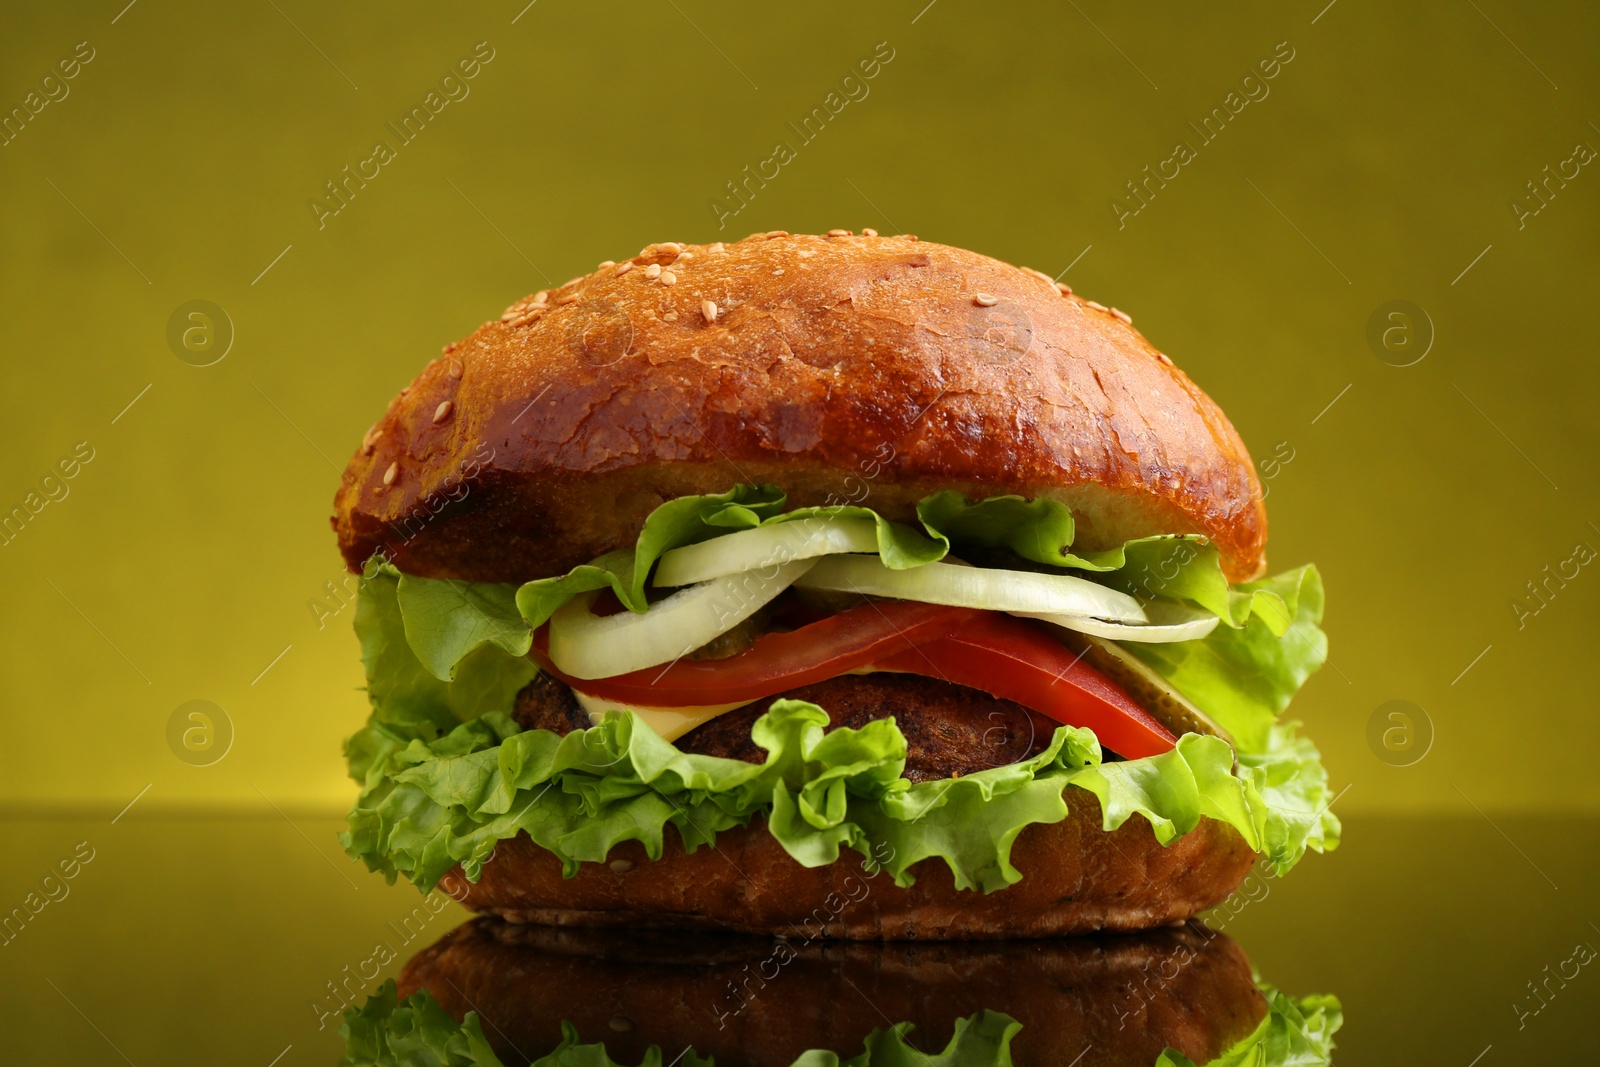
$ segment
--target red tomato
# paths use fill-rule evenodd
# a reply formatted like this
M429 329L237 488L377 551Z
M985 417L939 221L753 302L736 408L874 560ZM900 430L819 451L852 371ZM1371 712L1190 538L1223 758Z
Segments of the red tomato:
M936 677L1020 703L1062 723L1092 729L1103 746L1128 760L1172 750L1177 738L1108 678L1084 662L1038 624L996 612L984 612L951 635L920 644L911 650L877 661L879 667Z
M675 707L751 701L831 678L866 665L939 678L1027 706L1060 722L1093 730L1103 746L1131 760L1173 749L1177 739L1115 684L1055 639L1041 624L995 612L902 601L870 602L790 631L765 634L744 651L722 659L684 660L608 678L577 680L560 673L549 661L547 627L536 632L532 656L547 673L590 696L649 707Z
M547 673L588 695L642 706L667 707L720 704L754 700L838 676L951 633L985 613L975 609L901 601L870 602L792 630L765 634L743 651L721 659L679 661L608 678L576 680L564 675L548 660L548 627L537 630L531 656Z

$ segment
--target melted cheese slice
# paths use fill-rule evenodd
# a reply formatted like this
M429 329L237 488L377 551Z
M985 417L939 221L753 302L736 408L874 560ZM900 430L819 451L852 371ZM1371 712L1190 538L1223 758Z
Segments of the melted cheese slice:
M579 704L588 714L592 723L598 725L608 711L633 712L666 740L673 741L702 724L719 715L754 702L748 701L716 705L672 707L668 708L639 706L592 696L573 689L573 694Z
M702 706L660 707L640 706L594 696L572 689L573 695L595 726L602 722L606 713L613 710L634 713L665 740L673 741L706 722L720 715L756 702L753 700ZM860 675L882 672L878 667L867 665L842 673Z

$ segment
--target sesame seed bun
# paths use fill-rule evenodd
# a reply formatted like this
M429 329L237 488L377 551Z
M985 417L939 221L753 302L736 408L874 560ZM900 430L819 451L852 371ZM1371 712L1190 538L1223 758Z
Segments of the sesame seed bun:
M938 490L1054 497L1070 505L1078 524L1078 547L1092 550L1153 533L1200 532L1217 544L1230 579L1248 579L1263 570L1266 523L1259 482L1243 442L1217 406L1117 311L1082 299L1040 273L913 237L856 236L835 230L831 236L767 234L724 245L652 244L638 255L519 302L432 362L391 404L351 460L336 498L334 524L345 561L354 570L379 550L410 574L484 581L520 581L554 575L632 541L650 509L673 497L768 481L788 490L792 504L863 503L892 519L911 520L916 499Z
M407 963L397 983L401 997L425 988L454 1019L477 1011L486 1040L508 1064L546 1055L562 1041L562 1023L570 1023L584 1043L604 1043L612 1061L641 1063L652 1045L664 1050L660 1063L689 1048L719 1064L788 1067L806 1050L823 1049L844 1058L859 1055L870 1032L909 1021L913 1046L931 1057L947 1045L957 1021L985 1010L1004 1012L1021 1024L1006 1062L1022 1067L1152 1064L1171 1046L1196 1063L1208 1063L1250 1034L1268 1012L1245 953L1229 938L1197 924L1131 937L987 944L845 945L814 941L798 930L787 940L549 929L480 919L457 928Z

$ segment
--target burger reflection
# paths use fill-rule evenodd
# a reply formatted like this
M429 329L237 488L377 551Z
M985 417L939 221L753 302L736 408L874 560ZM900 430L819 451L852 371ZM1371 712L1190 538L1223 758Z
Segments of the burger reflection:
M1255 980L1248 958L1234 941L1196 922L1139 935L1021 942L843 943L641 931L605 931L518 925L481 917L460 927L409 961L399 978L345 1017L346 1064L577 1067L703 1067L713 1061L721 1067L947 1067L1273 1065L1328 1064L1341 1009L1333 996L1288 997Z

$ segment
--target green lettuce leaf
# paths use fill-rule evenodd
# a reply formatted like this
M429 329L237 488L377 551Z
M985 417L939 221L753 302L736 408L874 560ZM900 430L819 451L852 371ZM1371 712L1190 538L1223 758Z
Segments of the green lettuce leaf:
M1257 682L1240 707L1245 726L1232 732L1261 740L1264 725L1249 726L1252 714L1283 700L1265 699L1286 688L1285 679L1302 679L1320 663L1321 631L1302 625L1311 605L1297 617L1296 597L1304 592L1297 572L1233 589L1225 579L1216 547L1193 535L1146 537L1103 552L1071 553L1075 529L1069 509L1056 500L1001 496L975 502L949 490L924 498L917 507L923 531L886 520L871 509L857 506L813 507L784 511L785 495L774 487L738 485L726 493L684 497L663 503L649 515L632 550L617 550L559 576L514 586L412 577L377 559L367 566L364 584L378 603L357 616L373 701L385 722L427 721L443 729L499 699L502 687L529 668L518 666L495 679L473 670L477 688L448 684L442 690L417 676L416 665L438 682L456 683L460 665L472 658L494 663L493 650L520 659L530 648L532 632L573 596L607 587L635 613L648 609L647 580L654 563L668 550L742 529L823 518L861 518L875 522L880 559L900 570L938 561L955 545L1006 549L1032 562L1094 571L1098 580L1139 597L1186 600L1218 615L1229 629L1247 631L1242 635L1212 635L1195 654L1175 646L1144 646L1134 649L1208 711L1207 700L1222 704L1234 676ZM390 600L399 603L399 628L417 663L412 663L399 648ZM1262 680L1252 677L1258 662L1272 660L1276 671ZM1316 582L1314 615L1320 619L1322 587ZM1273 639L1287 635L1286 649L1273 649ZM1221 721L1231 716L1227 707L1212 714Z
M1134 761L1104 763L1092 731L1062 726L1044 751L1029 759L952 779L913 783L902 777L907 743L892 718L824 733L828 714L814 704L783 699L757 720L752 737L768 752L764 764L682 752L630 713L611 712L600 725L568 734L522 730L505 714L489 713L434 740L407 736L374 719L350 747L374 756L362 769L363 788L341 838L350 854L392 881L402 875L427 892L457 863L473 881L498 842L522 833L560 858L569 877L585 862L601 862L621 841L640 841L651 859L662 856L669 824L689 851L714 842L716 834L763 817L768 831L797 862L812 867L834 863L846 848L859 854L866 869L909 887L914 863L937 857L951 869L957 887L992 892L1023 877L1009 859L1013 842L1027 825L1064 820L1070 803L1100 802L1103 828L1111 831L1136 814L1149 822L1158 841L1166 845L1208 816L1231 825L1282 874L1310 848L1323 852L1337 846L1339 823L1326 809L1331 796L1314 748L1284 726L1273 732L1267 750L1232 771L1234 750L1214 736L1184 735L1173 751Z
M1071 552L1076 529L1068 507L1047 497L1031 500L1018 496L991 497L975 502L950 490L921 499L916 509L928 533L956 544L1005 549L1036 563L1095 572L1099 581L1145 600L1160 597L1191 602L1215 614L1228 626L1236 629L1255 617L1280 636L1289 628L1293 614L1274 589L1234 590L1221 570L1219 550L1200 535L1157 535L1131 540L1116 548L1093 552Z
M1031 500L1014 495L992 497L974 502L958 492L944 491L922 499L917 506L917 516L929 533L963 545L973 545L985 548L1006 548L1025 559L1048 565L1102 571L1121 566L1105 553L1074 554L1070 551L1075 535L1075 525L1069 509L1057 500L1042 498Z
M399 1001L393 980L386 982L364 1005L347 1007L339 1031L346 1041L342 1067L507 1067L486 1042L477 1012L470 1012L458 1023L423 989ZM869 1033L861 1053L842 1061L831 1051L811 1050L802 1054L790 1067L1013 1067L1010 1045L1023 1026L1005 1013L988 1010L955 1021L953 1036L942 1051L929 1054L911 1043L912 1024L903 1023ZM1256 1030L1205 1067L1325 1067L1332 1062L1333 1036L1343 1022L1339 1001L1331 996L1288 997L1267 985L1260 986L1270 1010ZM601 1043L583 1044L575 1027L563 1020L561 1044L532 1061L529 1067L621 1067ZM1155 1067L1197 1067L1183 1054L1169 1047L1157 1060ZM712 1060L685 1049L675 1062L686 1067L713 1067ZM652 1045L638 1067L663 1067L667 1062L661 1047Z
M510 708L517 692L537 674L537 667L523 656L530 644L516 631L521 622L509 600L509 587L427 580L406 576L386 562L374 561L366 567L360 587L355 626L361 644L370 700L379 718L390 725L420 730L428 737L488 712Z
M458 1023L427 992L418 992L399 1002L394 981L389 980L361 1006L347 1007L339 1031L346 1043L342 1064L348 1067L506 1067L485 1040L476 1012L468 1015Z
M400 573L397 594L405 626L407 642L433 676L447 682L455 678L455 665L482 646L494 647L514 657L525 656L531 646L532 631L521 617L515 602L516 585L419 578Z
M1149 665L1233 735L1243 752L1262 751L1275 721L1304 682L1327 658L1327 639L1320 627L1325 599L1320 575L1314 566L1308 565L1239 587L1238 596L1281 604L1292 623L1279 635L1268 616L1254 613L1238 628L1218 626L1203 640L1160 644L1127 643L1123 647Z
M1199 535L1156 535L1126 542L1123 546L1097 555L1104 563L1102 581L1144 600L1160 597L1188 601L1217 615L1226 626L1237 629L1255 617L1274 635L1282 636L1292 623L1293 611L1275 589L1261 585L1232 587L1222 571L1218 548Z
M485 1040L477 1012L469 1011L460 1023L453 1019L425 989L398 1000L394 981L388 981L362 1005L347 1007L339 1031L346 1041L342 1067L507 1067ZM1009 1045L1022 1026L1006 1014L986 1011L956 1021L951 1039L942 1051L930 1054L915 1047L909 1039L913 1024L903 1022L868 1034L862 1052L843 1061L835 1052L815 1049L802 1053L790 1067L1011 1067ZM528 1067L620 1067L601 1043L583 1044L576 1028L563 1019L561 1044L533 1060ZM713 1061L689 1049L672 1062L683 1067L713 1067ZM668 1062L660 1046L651 1045L637 1067L665 1067Z
M676 498L655 508L648 516L632 551L620 550L605 555L562 576L525 583L517 592L516 603L529 628L538 628L564 603L582 593L609 587L625 607L640 613L647 609L646 582L653 564L665 551L721 534L726 523L717 521L720 515L748 515L753 524L780 511L785 498L782 492L771 486L737 485L726 493Z
M931 531L932 537L903 524L889 522L869 508L853 506L811 507L782 511L786 496L773 486L737 485L726 493L681 497L658 506L647 518L633 550L612 552L565 575L526 583L517 593L516 602L529 627L538 628L560 606L581 593L609 587L626 607L638 613L647 609L646 581L653 565L666 551L728 533L774 523L800 522L822 518L866 518L875 522L880 556L887 566L902 569L940 560L949 550L949 541Z
M1192 601L1237 629L1254 616L1281 636L1293 616L1272 589L1233 590L1222 572L1218 550L1199 535L1156 535L1098 552L1073 553L1075 525L1069 509L1057 500L1007 495L973 501L951 490L929 495L916 505L922 531L885 519L871 508L851 505L809 507L783 511L786 496L774 486L737 485L726 493L682 497L662 504L649 515L633 549L612 552L559 576L525 583L514 597L525 625L536 629L567 600L589 591L610 588L622 604L636 612L647 610L647 578L657 559L671 549L763 525L827 518L865 518L875 522L880 559L892 569L906 569L941 560L955 547L1005 549L1032 563L1091 571L1108 584L1142 598L1161 597ZM460 596L449 601L442 590L438 598L459 608Z
M1332 1063L1333 1035L1342 1025L1342 1008L1338 999L1330 995L1315 995L1298 998L1289 997L1258 980L1258 986L1268 1003L1268 1013L1253 1033L1204 1067L1327 1067ZM1193 1062L1176 1049L1168 1048L1157 1061L1155 1067L1197 1067Z

